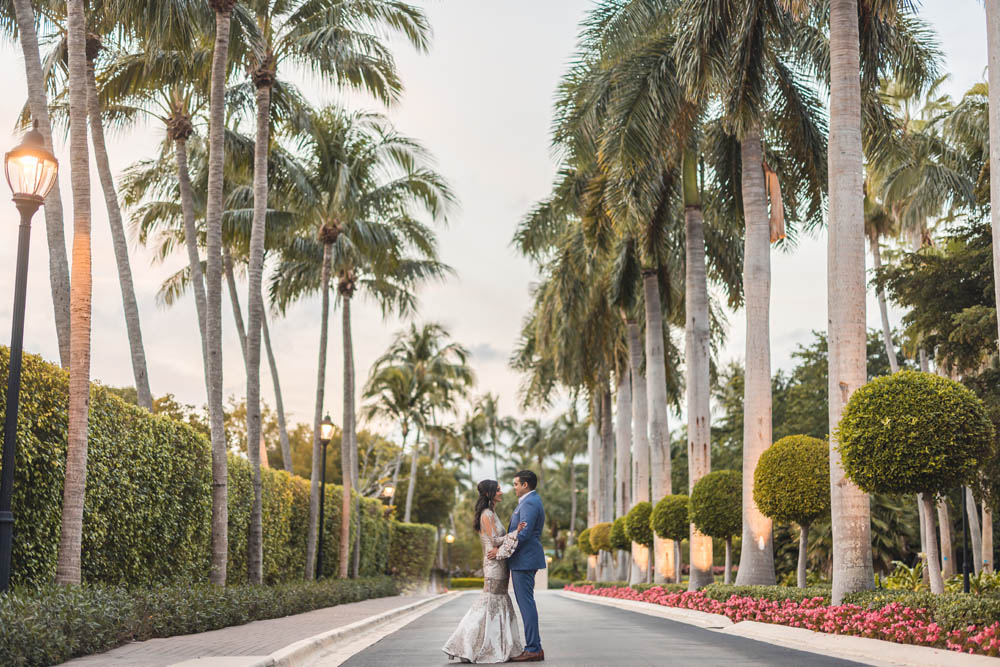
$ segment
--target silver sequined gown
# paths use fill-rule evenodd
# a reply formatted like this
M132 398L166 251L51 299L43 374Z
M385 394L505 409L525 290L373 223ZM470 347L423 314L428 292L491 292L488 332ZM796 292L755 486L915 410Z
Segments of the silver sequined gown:
M523 652L524 646L523 634L510 597L508 593L509 572L506 560L515 550L517 543L517 532L505 534L502 523L491 510L485 510L482 515L492 520L493 534L488 536L485 529L480 533L483 555L484 588L442 649L451 658L476 663L501 663ZM494 547L499 548L495 560L486 559L486 553Z

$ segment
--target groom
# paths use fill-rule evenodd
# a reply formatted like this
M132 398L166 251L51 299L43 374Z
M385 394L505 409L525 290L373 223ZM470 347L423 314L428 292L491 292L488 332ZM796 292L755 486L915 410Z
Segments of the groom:
M535 578L537 570L546 568L546 562L540 538L545 522L544 508L540 497L535 491L538 479L534 472L526 470L515 474L513 487L518 499L518 505L511 518L510 526L515 527L523 520L527 525L520 535L516 549L508 561L515 594L524 625L526 644L524 652L520 655L513 657L511 661L544 661L538 626L538 617L534 597Z

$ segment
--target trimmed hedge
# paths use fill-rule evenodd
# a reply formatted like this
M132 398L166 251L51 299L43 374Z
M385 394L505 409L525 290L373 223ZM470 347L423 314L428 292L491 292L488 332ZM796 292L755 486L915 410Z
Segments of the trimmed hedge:
M682 494L666 495L657 502L653 510L650 521L650 526L660 538L670 540L681 541L689 537L689 496Z
M99 585L71 586L48 585L38 589L14 591L0 598L0 653L5 667L41 667L61 663L74 657L107 651L126 642L202 632L258 620L281 617L346 603L398 594L398 585L388 577L351 580L326 580L267 586L244 585L221 587L203 584L156 585L143 589Z
M590 540L590 536L591 532L590 528L586 528L577 536L576 545L582 553L589 556L597 554L597 551L592 544Z
M83 519L82 576L84 583L143 586L174 581L206 581L210 563L211 455L208 440L188 426L128 404L97 383L91 388L87 484ZM68 373L34 355L24 355L13 504L15 516L12 583L14 587L41 585L54 579L59 537L66 452ZM289 582L304 577L310 481L271 468L262 469L263 501L264 576L267 583ZM229 549L228 584L247 581L246 545L252 494L250 463L241 457L229 455ZM392 523L384 519L380 500L362 499L361 576L374 576L388 571ZM338 572L341 500L341 487L329 484L325 491L324 574L331 575ZM0 346L0 385L7 383L9 350ZM425 558L415 558L421 563L434 557L432 540ZM0 418L4 415L6 395L0 395ZM352 521L351 541L358 538Z
M589 540L590 546L596 551L602 551L611 552L611 540L612 522L605 522L596 524L590 527Z
M963 629L970 625L983 627L1000 621L1000 595L968 595L961 593L951 593L933 594L926 591L918 592L899 590L882 589L847 594L844 600L845 604L854 604L871 609L879 609L895 601L912 609L923 608L929 611L934 621L947 631Z
M688 591L688 585L684 583L639 583L631 585L632 589L638 592L644 592L653 588L661 588L668 593L683 593Z
M652 504L647 501L637 503L627 514L625 527L626 531L626 535L630 541L649 547L653 545L654 538L651 526Z
M702 534L721 539L726 539L739 535L742 528L742 475L739 471L725 470L718 470L705 475L695 483L690 495L689 504L689 519Z
M484 580L483 577L469 577L457 578L451 578L449 585L449 589L457 590L460 589L476 589L483 588L484 584Z
M610 536L610 545L614 550L626 551L630 552L632 544L628 538L625 531L625 516L620 516L612 524L612 528Z
M822 598L827 606L831 602L831 588L818 586L804 588L760 585L756 586L744 586L713 583L700 590L708 597L720 601L724 601L735 595L739 597L747 597L781 602L787 600L798 602L814 598Z
M426 524L393 523L391 534L389 552L389 573L396 578L409 581L418 580L423 581L428 578L433 564L436 535L436 527Z

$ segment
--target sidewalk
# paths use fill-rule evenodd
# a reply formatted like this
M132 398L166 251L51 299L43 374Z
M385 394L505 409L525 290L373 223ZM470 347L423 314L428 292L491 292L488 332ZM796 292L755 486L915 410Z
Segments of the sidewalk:
M74 659L62 664L74 667L163 667L206 656L265 656L293 643L336 628L434 596L429 595L387 597L340 605L287 617L252 622L247 624L196 634L154 639L127 644L107 652Z

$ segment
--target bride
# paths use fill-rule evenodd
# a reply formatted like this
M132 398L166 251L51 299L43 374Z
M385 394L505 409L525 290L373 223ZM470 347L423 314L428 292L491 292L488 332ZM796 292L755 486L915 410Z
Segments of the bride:
M503 526L494 512L495 505L502 499L503 493L497 481L485 480L478 484L479 497L476 504L473 528L480 536L483 552L484 589L442 649L452 659L458 658L465 663L500 663L520 654L524 648L523 635L508 592L509 572L506 560L515 550L519 532L527 525L522 521L515 531L505 534ZM485 554L494 548L498 548L494 559L487 559Z

